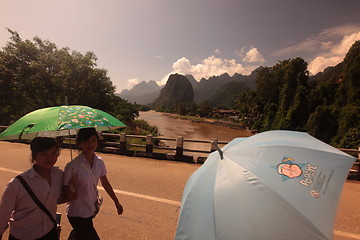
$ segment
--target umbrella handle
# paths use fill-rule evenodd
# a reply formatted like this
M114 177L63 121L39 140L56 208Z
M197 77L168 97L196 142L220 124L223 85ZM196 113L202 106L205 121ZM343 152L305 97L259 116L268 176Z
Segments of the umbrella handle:
M214 145L217 151L219 152L221 160L223 160L223 152L219 147L217 143L218 142L213 141L212 142Z
M30 123L32 124L29 124L25 127L23 129L19 135L19 141L21 139L23 134L25 130L29 131L34 125L35 127L35 123Z
M70 154L71 160L73 160L72 151L72 142L71 138L70 129L68 129L69 139L70 146L69 144L70 150Z

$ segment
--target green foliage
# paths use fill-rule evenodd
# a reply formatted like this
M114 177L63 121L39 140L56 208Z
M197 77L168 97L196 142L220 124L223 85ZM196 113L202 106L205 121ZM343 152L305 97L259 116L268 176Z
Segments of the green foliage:
M107 75L107 71L96 67L96 57L94 53L88 52L84 54L65 48L58 49L55 43L35 37L32 41L28 40L22 40L17 32L7 29L11 35L10 40L7 44L0 52L0 124L4 125L8 125L27 113L40 108L65 104L66 97L69 105L84 105L103 110L117 117L126 123L132 121L138 114L137 107L120 98L115 96L115 88Z
M350 49L347 54L344 60L344 72L342 82L338 85L340 85L338 91L336 104L339 106L344 106L349 104L353 104L360 107L360 98L359 100L360 92L360 41L356 41Z
M272 129L272 127L274 124L274 122L276 114L278 108L276 104L274 103L270 103L265 106L265 110L263 111L267 114L264 117L264 118L262 126L259 130L266 129Z
M173 105L170 111L172 113L173 113L181 115L187 115L187 114L189 111L190 104L188 103L180 102L182 103L177 103Z
M350 128L347 133L343 136L340 142L340 147L348 149L358 149L360 145L360 127L355 127L357 128Z
M328 106L318 106L315 111L310 116L307 122L306 128L307 132L313 136L326 142L330 143L334 135L337 131L338 127L337 116L337 111Z
M346 105L348 106L345 106L339 110L338 119L338 123L339 125L337 133L334 138L333 141L336 145L337 144L341 141L345 141L341 139L343 138L343 136L347 134L349 130L350 129L354 128L359 128L360 116L360 106Z
M233 108L235 104L235 101L234 101L239 94L249 91L249 88L245 83L233 81L221 87L213 97L208 100L209 104L210 104L215 107L222 106L222 107L218 109L222 109Z
M280 93L278 97L279 101L279 108L277 112L273 128L284 129L294 129L298 127L302 128L305 123L301 120L307 119L307 110L305 110L306 106L302 101L306 101L308 72L307 71L307 64L304 60L300 58L296 58L296 59L284 61L278 64L278 68L280 69L279 76L283 76L282 83L280 86ZM305 111L303 112L299 114L299 111ZM304 116L300 116L303 114Z
M139 111L148 111L152 109L148 106L146 105L140 105L139 107Z
M213 110L213 109L210 104L206 101L203 102L198 105L198 109L197 111L199 116L201 117L205 117L209 116L209 115Z
M146 135L150 134L154 136L159 136L159 131L158 127L149 125L145 120L135 120L134 124L135 128L133 129L130 128L126 130L128 134Z
M318 106L322 105L327 106L334 104L339 84L336 82L339 81L339 77L342 73L338 73L337 69L335 69L335 73L332 71L328 71L328 73L324 72L323 76L320 79L313 83L315 85L311 90L309 96L309 111L314 112L317 107ZM338 67L341 68L341 66L339 63Z
M263 106L262 105L264 101L261 99L255 90L250 90L252 91L245 92L240 94L239 96L235 101L236 104L235 107L236 110L239 110L240 113L239 117L241 121L246 127L259 129L261 128L261 121L258 120L263 118L262 110ZM256 125L255 127L255 123L256 121Z
M259 69L256 81L257 85L256 90L240 94L236 101L236 109L240 111L240 120L250 128L262 131L277 129L285 129L302 131L306 131L317 138L334 145L349 148L358 148L359 144L360 100L360 41L356 41L350 49L343 62L334 67L330 67L325 69L324 73L320 73L309 79L307 68L307 64L303 59L299 58L281 61L273 67L263 68Z

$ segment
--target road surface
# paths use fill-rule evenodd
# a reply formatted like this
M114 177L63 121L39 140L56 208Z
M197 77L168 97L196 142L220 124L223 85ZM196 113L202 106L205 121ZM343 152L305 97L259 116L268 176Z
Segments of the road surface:
M104 203L99 214L95 218L94 223L101 239L112 240L126 239L131 240L161 240L174 239L183 189L189 176L201 165L177 162L99 153L103 158L107 167L107 176L124 208L124 213L120 217L116 213L116 208L104 190L100 186L100 192L104 198ZM356 181L347 181L342 193L337 215L334 231L334 240L343 240L360 239L360 229L359 225L360 215L360 206L359 202L360 192L360 184ZM4 142L0 142L0 191L1 195L7 182L21 172L25 171L31 166L29 145L24 144ZM65 205L60 205L59 210L62 214L62 230L61 239L66 239L70 231L70 226L65 215ZM57 164L62 170L70 158L70 153L69 149L63 149ZM7 239L8 234L6 231L2 239ZM73 150L72 155L76 156L78 152Z

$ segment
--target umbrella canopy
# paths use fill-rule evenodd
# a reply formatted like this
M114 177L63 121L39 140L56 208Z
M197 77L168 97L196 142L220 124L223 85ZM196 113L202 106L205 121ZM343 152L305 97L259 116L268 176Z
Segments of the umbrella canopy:
M3 132L0 135L0 140L23 139L32 139L38 136L45 136L50 137L63 136L71 134L72 135L76 134L76 129L87 127L95 127L99 131L104 131L122 127L126 127L126 125L111 115L103 111L85 106L75 105L68 106L59 106L40 109L29 113L18 120L10 126Z
M306 133L280 130L264 132L248 138L236 138L222 148L223 160L218 152L211 153L206 161L189 179L184 190L180 214L175 239L213 240L218 239L230 240L235 239L254 239L258 240L267 239L285 240L324 239L332 239L334 223L339 197L350 168L355 160L353 157L320 141Z

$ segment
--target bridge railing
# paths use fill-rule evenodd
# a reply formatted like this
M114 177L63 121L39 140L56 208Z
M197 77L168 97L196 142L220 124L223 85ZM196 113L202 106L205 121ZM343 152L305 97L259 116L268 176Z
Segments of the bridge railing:
M224 145L229 142L221 141L215 138L208 140L185 139L184 137L180 136L176 138L162 137L163 136L157 137L150 135L143 136L135 135L128 135L124 133L119 134L103 133L101 135L101 147L103 150L121 154L137 156L142 156L154 158L177 160L190 162L203 163L206 159L205 155L206 155L216 150L216 145ZM202 149L191 148L183 146L190 143L203 144ZM142 139L145 144L136 144L132 143L131 139ZM204 156L198 156L195 160L193 155L184 153L191 153L200 154ZM155 144L160 142L162 143L166 140L167 145L161 144ZM105 140L110 137L113 141L107 141ZM203 150L207 148L206 143L208 146L208 150ZM137 148L137 151L132 149ZM138 150L139 148L144 151Z
M103 141L103 148L110 150L109 147L114 148L118 148L118 153L129 151L129 148L133 147L137 147L144 148L146 153L151 157L151 154L156 154L153 149L159 149L174 152L174 157L170 158L175 159L184 160L184 158L188 159L189 157L184 154L184 152L197 153L209 154L217 149L217 145L225 145L229 142L225 141L220 141L214 137L210 140L204 140L186 139L183 137L172 138L164 137L155 137L151 135L144 136L134 135L127 135L124 133L118 134L102 133L102 139L106 139L107 136L116 137L118 138L119 142L109 142ZM340 148L338 149L349 154L357 154L358 158L353 167L352 172L359 174L360 178L360 166L359 162L360 156L360 146L359 149L346 149ZM186 143L195 143L208 144L208 150L204 150L185 148L184 145ZM127 143L130 138L136 138L145 140L146 145L137 144L133 144ZM153 144L157 141L162 141L162 140L175 143L175 147L159 145ZM203 163L206 157L198 157L198 160L188 160L193 162Z
M181 136L174 138L160 136L156 137L151 135L141 136L143 135L128 135L124 133L119 134L107 133L100 133L100 143L99 150L107 152L132 156L149 157L149 158L175 160L197 163L204 163L208 154L217 150L218 145L222 146L227 144L227 141L219 141L216 137L209 140L205 140L187 139ZM349 173L360 179L360 165L359 161L360 157L360 146L359 149L346 149L340 148L338 149L349 154L357 154L357 160ZM188 143L204 144L208 146L208 150L199 149L184 147ZM69 147L70 143L74 145L75 141L66 140L62 142L62 147ZM130 143L132 139L142 139L145 144L140 144ZM158 144L155 144L162 141L171 142L173 146ZM202 156L198 156L194 160L194 155L184 154L187 153L202 154ZM0 131L7 128L7 126L0 126ZM141 150L134 150L134 148L143 149ZM112 141L106 141L111 138Z

